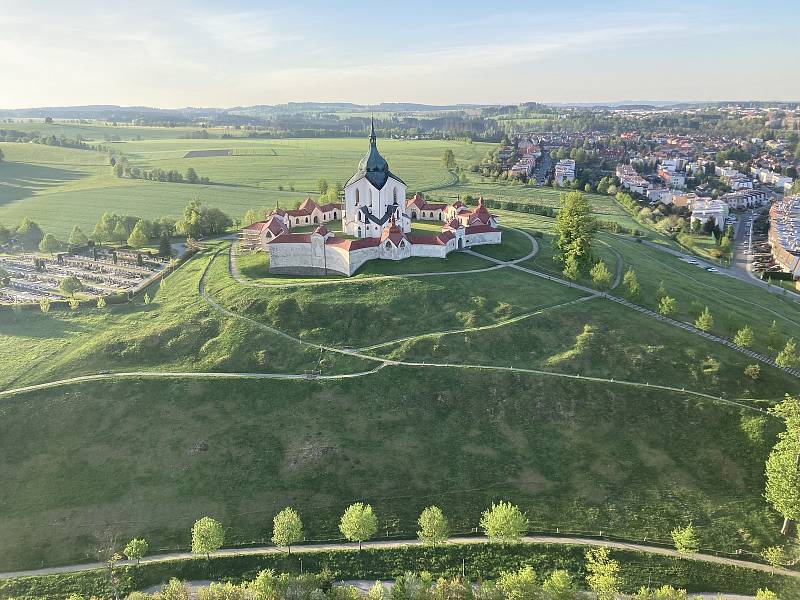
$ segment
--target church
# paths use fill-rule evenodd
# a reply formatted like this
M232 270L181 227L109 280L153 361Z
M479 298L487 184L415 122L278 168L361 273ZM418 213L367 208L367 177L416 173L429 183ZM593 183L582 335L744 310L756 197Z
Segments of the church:
M342 274L350 277L368 260L401 260L415 256L444 258L451 252L478 245L501 243L502 232L498 227L497 217L489 212L481 199L474 210L458 201L450 205L428 203L420 193L406 200L406 184L396 175L391 172L387 160L379 153L373 122L369 139L369 148L359 163L357 171L344 186L344 204L318 205L309 197L296 210L287 211L277 208L266 215L266 219L247 226L239 233L242 247L269 252L269 272L277 274L308 275ZM419 235L412 232L412 224L414 220L442 221L441 232L435 235ZM341 218L343 237L338 237L325 225ZM305 232L291 231L300 228Z

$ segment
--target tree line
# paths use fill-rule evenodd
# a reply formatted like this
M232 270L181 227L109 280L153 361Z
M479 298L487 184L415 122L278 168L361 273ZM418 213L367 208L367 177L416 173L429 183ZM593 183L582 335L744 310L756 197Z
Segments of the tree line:
M184 209L183 214L180 218L166 217L150 220L128 215L119 215L109 212L104 212L88 236L79 226L75 225L66 241L59 240L53 234L44 232L38 223L26 216L16 228L8 228L0 223L0 245L16 242L23 250L53 253L71 248L82 248L93 242L97 244L111 243L126 245L137 250L148 245L153 241L160 240L159 253L163 256L170 256L169 237L182 236L195 239L210 235L220 235L233 225L232 219L218 208L203 206L199 198L193 198Z
M145 180L163 182L195 184L211 184L209 177L200 177L194 168L190 167L186 170L185 174L175 169L165 170L158 168L148 169L144 169L130 164L126 157L116 154L109 155L109 163L115 176L119 178L141 179Z
M9 129L0 129L0 141L5 142L35 143L45 145L86 150L107 151L108 147L102 144L93 144L87 143L79 134L74 138L69 138L63 135L57 137L53 134L49 135L43 135L35 131L29 132L25 132Z

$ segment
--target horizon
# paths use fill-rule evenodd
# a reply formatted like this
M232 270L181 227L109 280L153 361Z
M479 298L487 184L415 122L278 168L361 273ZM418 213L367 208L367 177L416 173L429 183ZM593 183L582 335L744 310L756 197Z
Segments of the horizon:
M245 106L285 104L293 98L315 98L309 102L349 102L372 105L386 100L434 105L471 104L486 105L517 104L531 97L544 104L608 104L657 102L627 100L635 97L672 98L658 102L791 102L800 97L800 80L787 76L793 51L792 25L800 14L800 8L769 0L757 6L716 0L700 7L681 0L665 8L642 8L628 1L605 2L602 7L582 0L567 7L532 7L528 10L481 15L478 2L442 2L433 6L414 1L400 10L348 1L331 7L314 0L300 8L245 0L189 3L183 0L166 8L148 0L134 7L106 5L95 0L84 0L65 6L50 0L31 6L0 0L0 24L5 28L0 44L0 69L7 81L0 94L0 109L102 105L172 108ZM752 24L779 11L781 20L754 34Z

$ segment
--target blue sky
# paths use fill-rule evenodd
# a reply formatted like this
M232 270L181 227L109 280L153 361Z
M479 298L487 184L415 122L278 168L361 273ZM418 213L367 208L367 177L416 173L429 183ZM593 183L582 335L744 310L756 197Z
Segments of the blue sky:
M223 2L176 0L122 2L71 0L0 0L0 107L94 104L169 106L230 106L305 101L464 103L569 102L640 100L800 100L796 35L800 2L590 2L586 1L507 3L460 1L352 2L227 0Z

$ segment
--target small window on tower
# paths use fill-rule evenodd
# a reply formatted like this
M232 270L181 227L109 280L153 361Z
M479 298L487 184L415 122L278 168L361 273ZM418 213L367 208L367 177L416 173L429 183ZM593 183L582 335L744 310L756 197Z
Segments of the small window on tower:
M393 191L393 201L394 205L396 205L398 204L397 195L397 188L394 188Z
M360 203L360 193L358 189L356 189L355 194L355 205L359 205Z
M388 250L391 249L391 244L388 240L385 244L385 248Z

